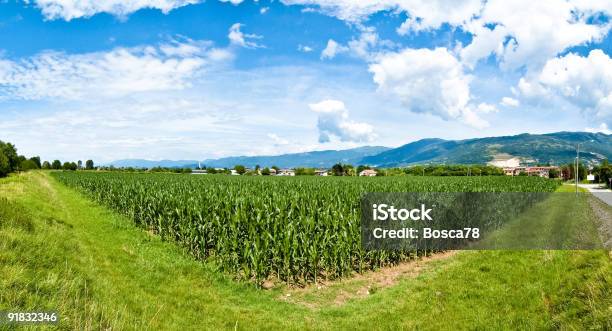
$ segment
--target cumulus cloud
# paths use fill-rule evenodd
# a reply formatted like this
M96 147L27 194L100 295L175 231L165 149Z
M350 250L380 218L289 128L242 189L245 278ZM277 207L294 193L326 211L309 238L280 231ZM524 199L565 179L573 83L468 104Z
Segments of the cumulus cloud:
M348 51L348 48L339 44L334 40L333 39L329 39L325 48L321 53L321 59L330 59L334 58L337 54Z
M503 97L501 101L501 104L505 106L512 107L518 107L520 104L519 100L509 97Z
M310 109L318 114L319 142L324 143L332 141L334 138L344 142L362 142L374 140L375 136L373 128L370 124L364 123L356 122L349 119L349 113L342 101L334 100L323 100L323 101L309 105Z
M381 39L376 31L373 27L360 27L361 32L357 38L352 38L346 45L342 45L331 39L329 39L328 44L321 54L321 59L330 59L341 53L347 53L354 57L363 59L368 61L372 60L375 55L380 52L387 49L391 49L395 47L395 43L389 40Z
M516 1L492 0L486 2L479 17L464 25L465 29L473 34L473 41L461 51L462 58L468 65L473 65L479 60L494 54L500 59L503 68L513 69L525 66L532 68L538 68L548 59L555 56L569 47L600 40L606 35L610 28L610 24L595 24L591 18L598 13L612 14L611 8L606 8L603 2L565 1L552 0L538 1L522 0Z
M265 14L269 11L269 7L262 7L260 10L260 14Z
M90 0L33 0L35 6L39 8L45 18L50 20L61 19L68 21L77 18L90 17L98 13L108 13L120 17L124 17L134 12L144 8L159 9L165 14L177 8L192 4L198 3L202 0L106 0L102 1Z
M263 38L262 36L254 34L246 34L241 31L242 23L235 23L230 27L228 37L231 43L232 44L247 48L263 48L264 46L257 43L252 39L258 40Z
M512 1L500 0L464 0L458 1L434 0L282 0L286 5L307 5L323 13L360 26L373 14L385 11L405 13L409 18L397 28L397 32L401 35L440 28L444 24L459 27L472 34L472 41L461 50L461 58L466 65L472 67L480 60L492 55L497 56L503 68L513 70L523 66L538 67L567 48L601 40L608 32L612 24L593 18L600 14L612 15L612 6L609 1L557 0L543 0L539 1L525 0Z
M519 81L518 89L521 95L529 99L553 98L557 97L567 101L584 110L607 123L612 123L612 59L601 50L595 48L585 57L571 53L564 56L555 58L548 61L539 73L523 78Z
M477 112L484 112L491 109L485 105L479 108L471 104L470 86L471 76L465 74L461 64L446 48L426 49L407 49L397 52L391 52L380 55L368 68L374 75L373 79L381 91L396 95L409 110L416 113L430 114L446 120L459 120L469 125L480 128L484 127L489 124L478 116Z
M299 5L316 6L320 12L327 14L352 23L359 23L365 20L372 14L383 11L406 12L410 14L410 17L400 30L401 31L430 29L439 27L444 22L457 25L469 19L479 11L481 4L480 0L462 0L458 1L438 0L363 0L356 1L352 0L281 0L285 5Z
M221 63L232 58L232 54L225 50L214 48L209 41L184 40L171 42L154 47L150 46L127 48L116 48L110 51L79 54L68 54L60 52L44 52L29 58L16 61L0 59L0 98L23 99L34 100L48 98L85 99L103 97L117 97L139 92L183 89L189 86L192 79L203 73L207 67Z

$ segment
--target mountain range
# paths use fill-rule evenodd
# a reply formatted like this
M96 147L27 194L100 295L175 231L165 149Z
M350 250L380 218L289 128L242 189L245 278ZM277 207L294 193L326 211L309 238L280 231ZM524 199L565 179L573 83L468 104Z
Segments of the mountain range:
M157 166L168 167L196 167L200 164L207 167L231 167L240 164L250 168L259 165L263 167L274 165L283 168L305 167L328 168L337 163L361 164L379 167L394 167L418 164L483 164L500 157L508 158L515 157L524 162L533 163L565 164L573 161L576 155L576 146L580 143L580 157L587 162L595 163L612 158L612 135L600 133L576 132L558 132L546 134L523 134L511 136L491 137L457 140L447 140L435 138L423 139L394 148L375 146L368 146L344 150L331 150L286 154L271 156L243 156L209 159L203 161L189 160L174 161L170 160L155 161L136 159L119 160L109 163L117 167L132 167L149 168Z

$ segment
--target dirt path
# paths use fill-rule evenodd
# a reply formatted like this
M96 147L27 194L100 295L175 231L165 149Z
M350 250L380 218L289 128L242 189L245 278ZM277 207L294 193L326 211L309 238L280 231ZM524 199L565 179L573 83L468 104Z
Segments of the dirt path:
M364 298L376 292L393 286L403 279L416 277L426 270L434 267L435 262L450 258L458 254L458 251L446 251L399 264L395 266L386 267L379 270L366 272L362 274L357 274L349 278L340 280L319 282L315 284L311 284L304 287L289 287L282 293L279 299L288 302L305 306L313 309L317 309L324 306L341 306L352 300Z

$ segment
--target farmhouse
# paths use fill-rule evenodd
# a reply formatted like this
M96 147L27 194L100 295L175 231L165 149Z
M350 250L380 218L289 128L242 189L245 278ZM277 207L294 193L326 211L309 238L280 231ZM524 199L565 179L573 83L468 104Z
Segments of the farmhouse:
M276 169L272 168L269 168L269 171L270 175L276 175L277 173Z
M315 170L314 172L316 176L328 176L328 171L324 169L317 169L319 170Z
M277 174L279 176L295 176L295 171L292 169L280 169Z
M529 167L519 166L517 167L505 167L503 168L505 175L512 176L517 176L523 172L529 176L537 176L541 177L548 178L550 174L550 171L554 169L560 171L560 168L555 166L537 166Z
M366 176L370 177L373 176L377 176L377 172L375 170L371 169L365 169L359 173L359 176Z

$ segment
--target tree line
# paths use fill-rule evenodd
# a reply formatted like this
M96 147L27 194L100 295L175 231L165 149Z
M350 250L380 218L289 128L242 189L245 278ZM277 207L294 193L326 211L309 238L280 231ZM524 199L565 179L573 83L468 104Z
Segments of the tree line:
M38 156L28 158L25 156L18 154L17 149L14 144L0 140L0 177L4 177L13 172L26 171L38 169L54 170L73 170L82 169L91 170L95 169L93 160L86 160L84 168L82 161L74 162L65 162L63 163L59 160L47 161L41 162L41 158Z

